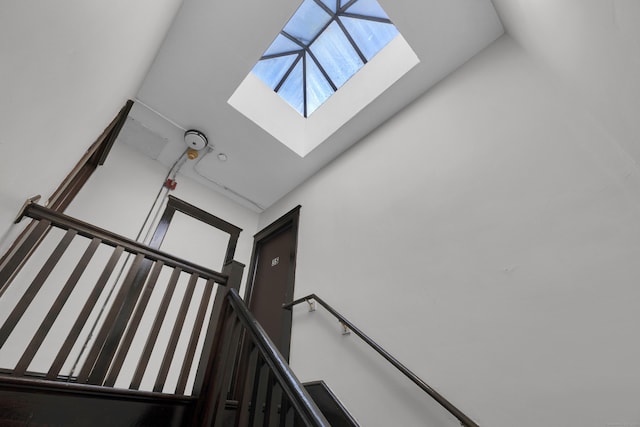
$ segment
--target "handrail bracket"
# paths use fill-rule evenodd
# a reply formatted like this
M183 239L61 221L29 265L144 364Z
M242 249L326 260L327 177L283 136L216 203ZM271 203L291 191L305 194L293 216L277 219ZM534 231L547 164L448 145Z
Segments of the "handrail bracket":
M306 301L309 307L309 312L313 312L316 311L316 305L315 300L311 299L307 299Z
M350 335L351 333L351 332L346 324L342 322L338 322L341 324L342 328L342 335Z
M40 199L41 199L41 195L34 195L26 200L20 209L15 219L14 220L14 224L18 224L22 219L23 217L27 215L26 212L28 207L33 204L37 204Z

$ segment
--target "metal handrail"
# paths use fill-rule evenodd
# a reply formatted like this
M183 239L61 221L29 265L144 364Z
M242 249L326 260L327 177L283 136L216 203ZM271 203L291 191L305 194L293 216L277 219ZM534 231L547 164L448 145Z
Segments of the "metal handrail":
M256 319L249 311L236 289L229 289L227 298L236 315L244 327L249 333L254 343L262 354L265 361L288 397L294 409L307 426L329 427L330 425L313 400L299 381L273 342Z
M478 427L480 426L476 423L450 402L400 362L393 356L374 341L351 322L315 294L310 294L282 306L283 309L291 310L293 306L311 300L318 302L321 305L335 317L345 326L352 331L408 378L460 421L463 426L468 427Z

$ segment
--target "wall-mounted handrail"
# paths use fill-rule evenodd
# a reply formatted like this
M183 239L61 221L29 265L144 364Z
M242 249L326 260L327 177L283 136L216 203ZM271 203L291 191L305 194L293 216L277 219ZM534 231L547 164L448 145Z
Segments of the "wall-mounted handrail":
M440 394L383 348L337 311L323 300L314 294L310 294L285 305L281 308L291 310L295 305L312 300L317 302L349 329L389 362L421 389L425 392L461 422L463 426L470 427L480 427L459 409Z
M255 318L249 311L244 302L240 297L235 289L230 289L228 295L229 301L240 321L249 333L255 345L259 350L274 376L288 397L291 404L296 412L308 426L329 426L329 424L310 396L292 371L287 362Z

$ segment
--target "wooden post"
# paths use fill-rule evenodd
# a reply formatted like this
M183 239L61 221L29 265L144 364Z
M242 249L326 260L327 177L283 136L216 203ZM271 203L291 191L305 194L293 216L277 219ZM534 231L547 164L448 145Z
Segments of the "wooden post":
M224 317L227 305L227 294L231 288L239 290L245 265L236 261L231 261L223 267L222 273L228 276L227 286L218 286L215 297L201 357L194 383L193 395L198 397L198 402L192 425L204 427L212 425L215 409L212 401L217 393L212 386L216 383L215 376L223 374L216 371L216 358L221 351L221 336L224 329Z

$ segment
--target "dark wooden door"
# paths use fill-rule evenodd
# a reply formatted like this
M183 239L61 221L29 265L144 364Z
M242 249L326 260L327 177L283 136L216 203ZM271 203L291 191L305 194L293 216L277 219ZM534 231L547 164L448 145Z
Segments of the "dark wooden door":
M282 305L293 301L299 206L256 235L252 260L253 267L246 298L251 311L284 356L288 359L290 343L291 321L291 311L282 309Z

